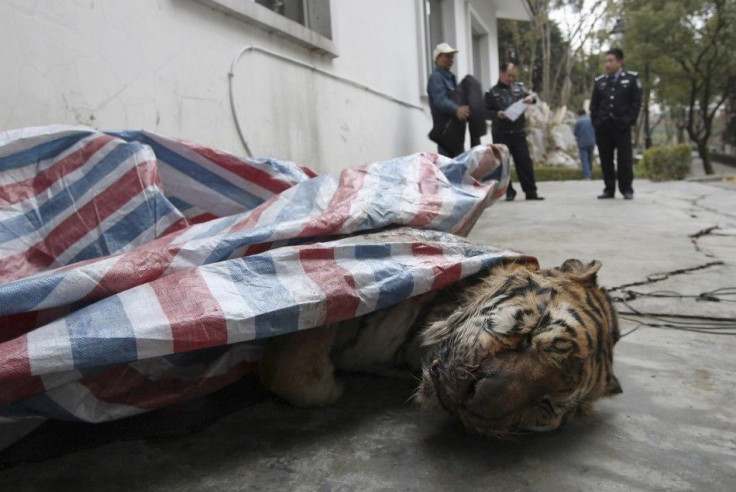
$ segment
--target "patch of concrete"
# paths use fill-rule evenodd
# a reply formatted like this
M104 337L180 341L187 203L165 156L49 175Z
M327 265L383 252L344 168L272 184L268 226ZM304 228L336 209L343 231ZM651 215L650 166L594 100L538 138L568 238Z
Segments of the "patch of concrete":
M597 404L594 415L576 420L557 432L500 441L469 435L447 415L426 415L410 403L414 382L348 374L345 396L335 405L321 409L295 409L269 396L221 414L213 421L179 434L118 432L113 442L34 463L21 464L0 472L3 486L9 490L386 490L646 490L732 490L736 481L736 387L736 337L663 328L639 327L640 318L622 320L623 337L616 348L615 367L625 393ZM720 232L736 230L736 191L715 184L691 182L657 183L637 180L635 200L596 200L602 183L581 181L538 184L542 202L500 202L485 212L470 239L524 251L538 257L543 267L555 266L570 257L604 262L598 280L618 297L628 289L649 293L667 291L690 296L736 286L736 238ZM734 302L642 296L630 301L640 311L735 319ZM176 412L165 418L177 421Z

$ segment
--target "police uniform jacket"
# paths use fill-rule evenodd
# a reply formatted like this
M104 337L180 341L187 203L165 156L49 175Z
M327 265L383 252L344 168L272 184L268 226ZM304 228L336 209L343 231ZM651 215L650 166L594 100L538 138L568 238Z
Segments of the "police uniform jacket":
M635 123L641 106L642 98L642 91L641 84L637 72L621 70L615 82L612 76L602 75L595 79L590 105L590 114L593 125L597 128L610 121L618 130L625 130Z
M497 134L504 134L522 132L525 128L525 118L523 114L514 121L507 119L499 119L497 115L499 111L505 110L515 102L533 93L525 89L523 83L519 82L515 82L509 85L499 82L485 93L486 111L486 118L492 121L492 133Z

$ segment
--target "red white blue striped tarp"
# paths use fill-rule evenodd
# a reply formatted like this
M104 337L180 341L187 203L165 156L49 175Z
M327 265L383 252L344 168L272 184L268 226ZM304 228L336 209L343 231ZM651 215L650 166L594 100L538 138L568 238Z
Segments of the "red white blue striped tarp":
M453 160L427 152L319 175L304 166L273 159L242 158L222 151L146 132L99 132L89 128L52 126L0 133L0 422L9 425L20 419L49 418L97 422L128 416L215 391L253 369L260 356L260 339L354 317L445 286L506 258L521 258L519 253L462 241L484 208L503 195L508 181L509 157L505 147L479 146ZM405 226L377 236L371 232Z

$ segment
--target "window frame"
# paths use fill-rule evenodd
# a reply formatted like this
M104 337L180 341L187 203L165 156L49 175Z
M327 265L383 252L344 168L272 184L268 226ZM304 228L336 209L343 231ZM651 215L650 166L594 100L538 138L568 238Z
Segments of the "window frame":
M435 46L432 47L430 22L427 7L428 0L416 0L417 11L418 15L417 23L418 33L419 64L420 99L426 102L428 101L428 95L426 91L429 78L434 69L434 61L431 56ZM443 15L442 27L444 32L444 17Z
M430 14L428 10L428 4L431 0L418 0L421 19L419 24L422 34L422 43L421 50L423 63L422 63L425 74L424 78L427 79L434 69L434 61L432 55L435 46L432 43L431 35L432 29L430 21ZM444 16L441 9L435 14L439 16L439 21L441 34L440 38L444 40L444 33L445 29L444 22Z
M492 48L491 43L491 30L472 6L469 3L467 18L467 35L468 37L467 44L470 50L470 71L481 83L483 87L491 87L491 67L489 63ZM480 52L476 54L476 43L473 41L477 34L480 41ZM476 61L476 56L480 64L479 68L475 66Z
M273 11L266 7L251 0L194 0L200 3L247 23L255 25L286 38L310 49L321 52L334 58L340 56L333 40L303 25ZM331 0L325 0L327 4L328 13L332 12ZM305 10L305 22L309 22L309 6ZM332 34L331 18L329 24L329 30Z

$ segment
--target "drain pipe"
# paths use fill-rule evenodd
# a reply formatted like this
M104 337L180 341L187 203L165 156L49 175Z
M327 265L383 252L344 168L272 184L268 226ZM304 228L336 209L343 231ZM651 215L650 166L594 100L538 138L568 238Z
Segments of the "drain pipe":
M275 52L251 45L247 45L240 50L235 56L232 61L228 75L230 103L232 114L238 134L248 156L253 156L240 124L235 102L234 88L235 66L244 53L251 51L256 51L286 62L309 69L312 71L347 84L401 105L409 108L418 110L426 113L425 108L421 106L407 102L385 93L376 90L366 85L347 78L340 76L299 60Z
M228 73L229 95L231 110L237 132L248 157L253 157L253 155L243 133L242 129L240 125L235 103L234 89L234 85L233 83L235 66L240 58L245 52L255 48L252 46L246 46L238 52L231 62L230 70Z

